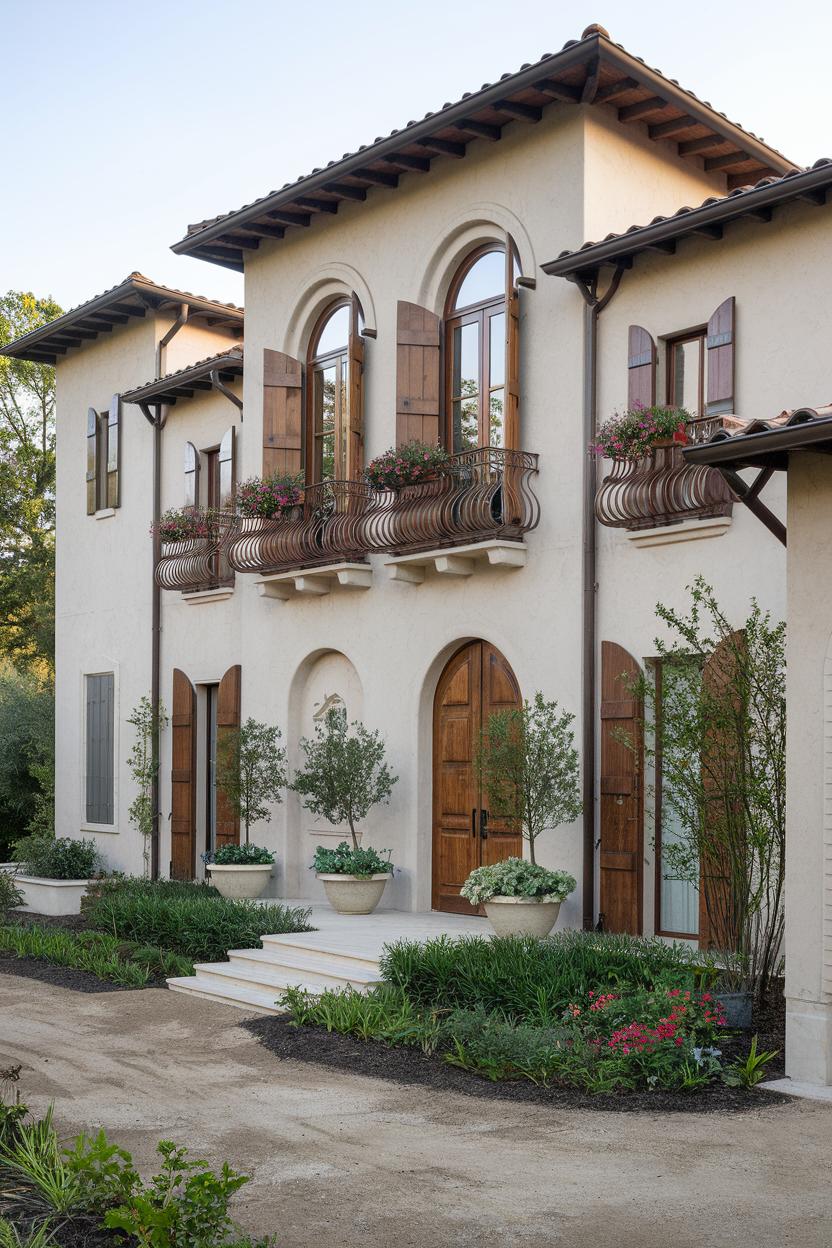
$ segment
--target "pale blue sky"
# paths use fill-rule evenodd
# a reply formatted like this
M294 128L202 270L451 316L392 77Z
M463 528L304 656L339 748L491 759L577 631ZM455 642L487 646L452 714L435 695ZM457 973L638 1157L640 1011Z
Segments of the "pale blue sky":
M417 5L384 0L283 2L211 0L0 0L0 111L5 123L3 192L0 196L0 289L21 288L52 295L67 308L98 293L136 269L161 282L223 299L242 300L242 278L217 266L174 256L169 249L190 223L236 207L543 54L555 51L595 20L616 40L802 164L832 153L828 58L832 34L832 5L806 1L747 3L701 0L693 7L664 0L561 2L550 0L421 0Z

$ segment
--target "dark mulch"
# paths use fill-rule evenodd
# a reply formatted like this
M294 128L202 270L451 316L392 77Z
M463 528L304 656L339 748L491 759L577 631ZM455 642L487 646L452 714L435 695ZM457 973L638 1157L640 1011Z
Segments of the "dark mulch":
M137 990L125 985L121 985L102 980L90 972L56 965L38 959L17 957L15 952L0 950L0 974L16 975L84 993L94 993Z
M36 925L42 927L56 927L71 931L77 931L86 930L89 925L84 914L57 916L45 915L27 911L10 910L6 914L4 922L22 925Z
M423 1086L439 1092L455 1092L477 1097L508 1101L545 1104L556 1108L624 1112L739 1112L785 1103L789 1098L777 1093L728 1088L720 1083L696 1092L686 1093L657 1091L591 1095L579 1089L560 1086L540 1087L527 1081L494 1082L452 1066L436 1056L427 1056L412 1048L394 1047L312 1027L296 1027L285 1017L260 1017L240 1024L280 1059L305 1061L400 1084ZM747 1039L741 1047L747 1052Z

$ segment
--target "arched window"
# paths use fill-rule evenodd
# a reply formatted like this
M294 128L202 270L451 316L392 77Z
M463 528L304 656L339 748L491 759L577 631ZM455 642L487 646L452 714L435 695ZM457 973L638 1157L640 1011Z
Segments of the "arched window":
M306 481L311 484L327 479L355 479L361 472L362 421L361 404L362 393L363 347L361 336L363 320L356 297L329 306L319 320L311 337L307 363L308 392L306 454Z
M507 364L517 356L512 344L516 322L507 327L507 316L518 269L513 249L496 244L486 244L469 255L457 273L450 287L445 314L446 372L446 405L449 448L454 454L487 446L509 447L516 434L511 429L507 441Z

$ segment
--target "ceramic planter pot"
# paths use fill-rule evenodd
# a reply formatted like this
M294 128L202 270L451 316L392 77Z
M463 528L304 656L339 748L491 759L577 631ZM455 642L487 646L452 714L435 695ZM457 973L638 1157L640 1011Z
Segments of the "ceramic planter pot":
M360 915L372 913L382 897L389 873L382 873L364 877L333 873L317 873L317 878L323 882L328 901L334 910L339 913Z
M223 897L231 899L254 899L260 897L266 888L274 864L263 864L245 865L241 864L227 865L210 864L205 870L211 875L211 882Z
M561 902L544 901L540 898L496 896L484 903L486 914L497 936L527 935L541 938L548 935L557 921Z
M714 997L723 1005L725 1013L725 1019L727 1027L749 1030L752 1025L752 1016L753 996L752 992L717 992Z

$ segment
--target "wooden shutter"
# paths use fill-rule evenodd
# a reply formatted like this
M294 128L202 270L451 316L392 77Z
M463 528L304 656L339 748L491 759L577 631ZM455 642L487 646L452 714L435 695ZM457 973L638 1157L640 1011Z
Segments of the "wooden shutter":
M277 473L298 474L301 470L302 404L302 365L300 361L280 352L264 348L263 448L263 477Z
M196 826L196 696L194 688L187 676L180 669L173 670L171 729L172 747L171 788L171 850L170 873L173 879L193 879L195 872Z
M630 325L628 337L628 407L641 406L652 406L656 399L656 369L657 355L655 342L645 328L635 325Z
M699 912L699 948L734 949L738 948L739 934L736 929L736 911L731 899L729 856L727 846L720 847L718 839L715 851L709 861L702 861L700 867ZM704 743L702 754L703 784L709 804L713 805L713 819L724 824L725 816L726 786L734 787L733 776L736 765L736 740L733 733L728 735L713 727ZM744 633L738 631L723 639L704 663L702 671L703 691L715 698L724 699L726 690L733 690L731 697L741 698L736 681L738 653L744 642ZM740 819L738 810L734 817Z
M440 318L426 308L400 300L397 309L396 445L400 446L415 440L437 445L440 438Z
M193 443L186 442L184 448L184 507L195 507L199 505L199 487L200 465L199 453Z
M351 301L350 329L348 347L348 427L345 432L347 437L346 460L346 476L348 480L359 481L363 471L363 396L364 342L359 330L360 307L357 296L353 293Z
M106 506L112 508L118 508L120 503L120 395L114 393L110 402L108 417L107 459L107 489Z
M507 450L521 450L519 412L519 293L514 276L514 260L515 246L510 234L506 242L506 288L507 292L506 343L504 437L504 445Z
M707 396L705 414L710 416L734 412L734 341L735 299L732 295L721 304L709 319L707 331Z
M98 415L96 409L89 407L88 412L87 437L87 463L86 472L87 494L87 514L94 514L97 509L97 454L98 438L97 433Z
M600 908L604 930L639 935L642 931L643 857L642 742L643 709L630 686L641 674L638 662L618 644L603 640L601 660L601 708L600 849ZM618 738L622 732L634 743L635 750Z
M228 669L219 684L217 694L217 747L219 752L223 740L231 730L239 728L240 724L241 690L241 668L239 664ZM218 787L216 795L216 846L239 843L240 825L239 818L231 808L223 792Z
M91 823L109 825L114 824L114 677L112 673L86 675L86 820Z
M233 510L236 476L236 445L235 430L233 426L224 433L220 446L218 459L219 477L219 507L223 510Z

